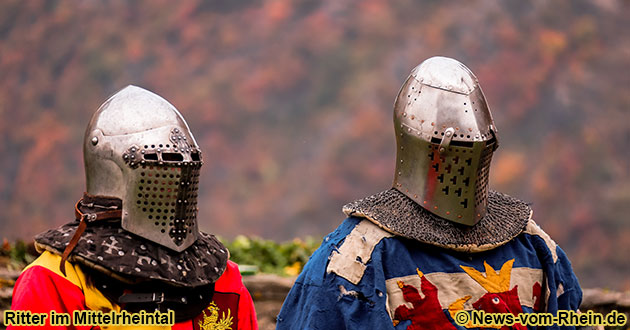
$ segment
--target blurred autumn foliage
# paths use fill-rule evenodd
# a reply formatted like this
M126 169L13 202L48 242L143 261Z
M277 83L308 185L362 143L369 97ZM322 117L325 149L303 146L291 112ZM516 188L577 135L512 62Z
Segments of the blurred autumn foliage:
M8 0L0 2L0 132L3 142L0 146L0 238L27 239L47 228L73 220L72 206L84 189L81 143L90 114L111 94L128 84L137 84L158 93L175 105L186 117L204 152L200 198L201 229L229 237L244 234L279 240L327 234L343 219L340 208L344 203L389 188L393 176L394 150L391 103L411 68L433 55L451 56L468 65L479 77L498 127L501 146L493 159L491 187L532 202L537 222L566 250L583 285L630 289L630 73L630 2L622 0L496 1L441 2L437 1L387 0L143 1L30 1Z

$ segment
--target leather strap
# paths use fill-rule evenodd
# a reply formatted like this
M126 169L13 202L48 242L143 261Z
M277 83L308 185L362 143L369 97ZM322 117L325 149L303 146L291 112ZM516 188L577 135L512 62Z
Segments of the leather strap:
M188 303L186 296L177 296L175 297L167 295L163 292L154 292L150 293L124 293L117 301L122 304L137 303L157 303L158 305L164 302L170 302L184 304Z
M123 304L132 303L155 303L159 304L165 301L165 296L163 292L157 293L126 293L121 296L118 300L118 302Z
M80 206L84 206L92 208L95 204L91 203L87 204L83 203L85 196L75 204L75 218L80 221L80 222L73 236L63 252L60 264L60 270L64 276L66 275L65 268L65 264L69 256L76 246L77 245L82 234L86 228L88 223L97 221L121 218L122 214L122 210L118 209L112 209L105 211L90 213L84 213L80 210Z

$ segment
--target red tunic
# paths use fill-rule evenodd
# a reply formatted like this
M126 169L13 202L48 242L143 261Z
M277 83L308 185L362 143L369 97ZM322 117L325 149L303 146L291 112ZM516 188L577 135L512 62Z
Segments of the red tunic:
M25 269L18 279L14 288L11 310L16 311L31 311L31 313L48 313L53 310L59 313L67 313L71 315L74 310L109 310L120 311L120 307L110 302L95 288L86 283L85 276L79 267L69 263L66 264L66 277L58 271L60 256L45 251L40 257ZM134 329L171 329L175 330L202 329L224 329L237 330L258 329L257 321L253 302L249 293L242 283L242 279L236 263L228 261L226 270L216 283L213 300L210 304L200 315L193 319L177 323L170 327L149 326L145 327L134 327ZM50 326L50 316L46 321L46 329L99 329L99 327L79 326ZM42 329L42 326L8 326L7 330L15 329ZM111 326L106 329L116 329L116 326Z

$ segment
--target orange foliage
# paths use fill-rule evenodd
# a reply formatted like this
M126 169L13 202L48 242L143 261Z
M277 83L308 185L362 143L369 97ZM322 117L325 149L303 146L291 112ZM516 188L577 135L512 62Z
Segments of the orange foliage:
M151 89L172 102L187 119L204 152L200 198L201 228L229 237L243 233L279 239L327 233L340 222L342 203L391 187L395 152L390 110L396 93L409 71L423 59L437 54L459 58L478 75L500 132L500 144L491 173L493 187L532 202L537 220L568 253L583 284L628 285L629 264L614 254L628 249L630 186L627 99L630 34L624 32L630 23L630 12L622 2L593 3L586 0L531 3L522 1L454 3L370 0L353 2L268 0L262 1L137 1L4 1L0 4L0 126L3 136L0 161L0 237L25 238L72 219L72 205L84 189L81 141L86 124L98 105L119 88L131 83Z
M526 162L526 158L524 154L513 152L503 152L498 154L498 156L492 166L494 182L499 185L507 185L513 182L518 181L525 170Z

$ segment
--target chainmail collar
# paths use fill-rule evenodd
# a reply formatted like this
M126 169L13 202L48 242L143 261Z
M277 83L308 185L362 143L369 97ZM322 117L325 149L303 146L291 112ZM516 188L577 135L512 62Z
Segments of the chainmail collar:
M475 225L470 227L458 224L441 218L431 213L397 190L392 189L352 202L344 206L342 210L346 215L365 218L373 222L387 231L396 235L441 247L462 252L479 252L493 249L510 241L524 230L532 214L531 208L524 202L507 195L491 190L488 195L488 207L486 216Z

